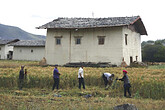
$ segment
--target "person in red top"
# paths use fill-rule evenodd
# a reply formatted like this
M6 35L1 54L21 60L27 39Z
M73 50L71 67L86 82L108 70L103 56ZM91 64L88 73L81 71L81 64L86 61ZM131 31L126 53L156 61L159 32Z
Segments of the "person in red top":
M127 71L126 70L123 70L123 77L120 79L115 79L117 80L124 81L124 95L126 98L126 92L128 92L130 98L131 96L130 88L131 86L127 73Z

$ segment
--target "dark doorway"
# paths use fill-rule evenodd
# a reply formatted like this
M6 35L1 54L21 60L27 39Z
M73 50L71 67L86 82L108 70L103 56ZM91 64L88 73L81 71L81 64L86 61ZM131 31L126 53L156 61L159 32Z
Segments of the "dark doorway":
M9 54L7 54L7 59L11 60L13 57L13 51L9 51Z
M138 56L136 56L136 61L138 61Z
M133 57L131 55L130 59L130 63L133 63Z

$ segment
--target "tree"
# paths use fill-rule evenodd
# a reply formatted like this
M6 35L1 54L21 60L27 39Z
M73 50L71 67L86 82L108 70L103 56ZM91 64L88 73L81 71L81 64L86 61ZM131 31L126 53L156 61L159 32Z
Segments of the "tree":
M154 41L151 40L147 41L143 41L141 44L142 48L146 45L152 45L156 42Z
M154 45L145 45L142 50L142 57L143 61L152 62L165 62L165 45L164 47L160 41L156 41Z

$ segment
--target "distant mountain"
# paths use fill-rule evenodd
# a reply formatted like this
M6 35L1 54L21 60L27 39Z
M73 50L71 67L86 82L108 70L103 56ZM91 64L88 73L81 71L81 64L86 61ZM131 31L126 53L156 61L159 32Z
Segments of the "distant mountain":
M41 35L37 35L29 33L17 27L11 26L0 24L0 39L8 39L6 40L10 39L14 39L27 40L44 40L45 38L45 36Z

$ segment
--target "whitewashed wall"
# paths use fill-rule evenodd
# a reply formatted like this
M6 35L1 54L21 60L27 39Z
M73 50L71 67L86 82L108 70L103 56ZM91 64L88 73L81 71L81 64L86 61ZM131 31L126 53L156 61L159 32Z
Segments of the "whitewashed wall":
M1 48L0 53L0 59L5 59L5 45L1 45L0 48Z
M52 29L48 29L47 32L46 43L45 47L46 55L45 53L46 59L48 64L61 64L59 65L69 62L69 44L70 32L66 30L62 31L55 31ZM55 42L56 39L54 37L56 36L62 36L61 43L61 45L56 45Z
M122 39L123 43L123 57L125 61L129 66L130 64L130 57L134 58L133 59L133 61L136 61L136 55L137 57L137 61L141 62L142 61L141 48L141 35L138 33L134 31L132 31L126 27L124 27L123 30L123 38L122 36L123 40ZM125 34L129 35L128 36L127 41L128 42L126 46L125 44Z
M50 64L58 64L62 65L67 63L70 62L110 62L113 64L120 65L123 57L123 48L122 50L123 44L123 31L122 27L111 27L113 28L94 29L90 29L72 30L59 30L49 29L47 30L46 47L46 55L47 63ZM105 39L105 44L103 45L98 45L98 36L106 36ZM82 36L81 43L80 45L76 45L74 36ZM55 42L55 36L62 36L61 41L61 45L56 45Z
M45 47L14 47L13 54L13 59L16 60L26 60L35 61L39 61L43 59L44 56L45 58ZM33 50L33 52L30 51Z
M1 46L0 55L0 59L7 59L7 54L9 54L9 51L13 51L13 46L9 46L8 44L6 45L1 45L0 48Z

